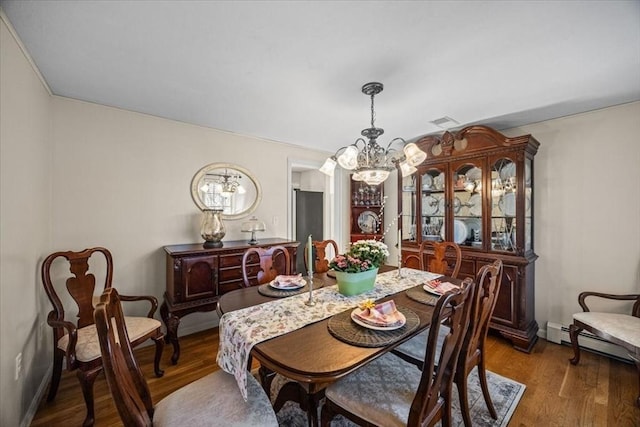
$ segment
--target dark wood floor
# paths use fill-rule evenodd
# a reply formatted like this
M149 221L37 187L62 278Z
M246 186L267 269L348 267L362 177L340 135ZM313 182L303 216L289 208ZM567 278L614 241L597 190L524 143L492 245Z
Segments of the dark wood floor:
M525 384L527 388L508 426L611 426L621 427L640 426L640 409L633 405L638 393L637 374L634 366L584 351L579 366L570 365L568 360L572 355L571 348L539 340L530 355L512 349L508 342L498 337L489 337L487 369ZM181 338L181 357L177 366L170 365L170 348L166 346L163 361L165 376L159 379L153 375L153 346L137 350L136 355L146 376L155 402L179 388L217 369L215 358L218 346L218 332L216 328ZM49 404L42 401L31 426L80 426L85 416L85 407L75 373L64 372L56 400ZM95 387L96 427L111 426L122 426L103 375L99 375Z

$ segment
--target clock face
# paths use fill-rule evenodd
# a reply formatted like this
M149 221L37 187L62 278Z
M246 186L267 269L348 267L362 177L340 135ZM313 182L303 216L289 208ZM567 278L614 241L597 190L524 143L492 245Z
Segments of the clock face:
M375 212L368 210L361 212L358 218L358 225L362 232L369 234L374 234L378 232L379 228L379 223L380 221L378 216Z

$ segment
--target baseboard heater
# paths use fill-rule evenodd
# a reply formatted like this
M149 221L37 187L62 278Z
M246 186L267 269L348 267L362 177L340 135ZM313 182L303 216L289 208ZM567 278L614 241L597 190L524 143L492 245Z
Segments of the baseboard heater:
M584 330L580 332L578 341L581 348L590 351L606 356L611 357L624 362L633 363L626 350L588 332ZM571 345L568 326L548 321L547 326L546 340L558 344Z

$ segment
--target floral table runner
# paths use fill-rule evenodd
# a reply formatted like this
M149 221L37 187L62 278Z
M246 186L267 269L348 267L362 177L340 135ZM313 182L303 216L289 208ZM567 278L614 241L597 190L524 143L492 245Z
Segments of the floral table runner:
M338 293L337 285L321 288L313 291L314 306L304 305L309 297L308 293L301 294L226 313L221 318L219 324L220 343L216 361L224 371L234 375L245 401L247 400L246 381L248 360L252 347L261 342L293 331L354 307L366 299L377 300L442 276L441 275L419 270L402 268L403 278L397 278L397 270L379 274L373 290L354 296L348 297Z

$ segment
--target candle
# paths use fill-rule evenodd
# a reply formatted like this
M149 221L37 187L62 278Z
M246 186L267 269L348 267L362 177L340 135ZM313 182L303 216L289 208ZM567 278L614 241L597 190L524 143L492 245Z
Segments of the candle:
M313 255L313 251L312 236L311 233L308 237L308 244L307 242L308 249L307 247L308 253L307 259L308 261L308 273L310 277L313 275L313 261L314 263Z

